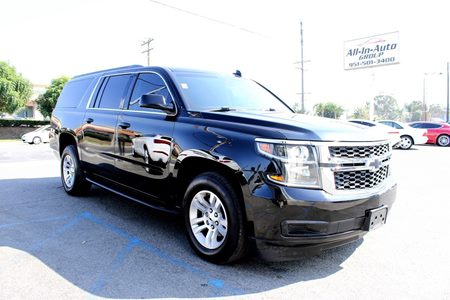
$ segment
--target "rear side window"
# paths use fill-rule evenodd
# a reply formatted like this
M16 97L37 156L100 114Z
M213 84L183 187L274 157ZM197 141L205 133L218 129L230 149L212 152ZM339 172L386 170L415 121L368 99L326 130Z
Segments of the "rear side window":
M438 124L427 123L423 124L422 128L433 129L443 127L439 124Z
M416 128L423 128L422 125L422 123L413 123L415 124L410 124L411 127Z
M98 108L113 109L117 109L121 108L122 101L124 100L125 93L127 89L131 76L132 75L120 75L116 76L112 76L104 81L101 93L99 93L99 97L100 97L97 101L98 104L96 105Z
M88 88L92 81L92 78L86 78L88 79L75 80L69 81L65 86L61 93L57 103L57 107L62 108L73 108L77 107L83 98L86 93Z
M144 73L139 75L136 82L128 107L129 110L143 110L147 111L152 109L140 107L140 99L142 95L147 94L154 94L163 95L166 101L165 104L167 105L171 103L172 99L170 94L168 88L163 80L158 74L154 73Z

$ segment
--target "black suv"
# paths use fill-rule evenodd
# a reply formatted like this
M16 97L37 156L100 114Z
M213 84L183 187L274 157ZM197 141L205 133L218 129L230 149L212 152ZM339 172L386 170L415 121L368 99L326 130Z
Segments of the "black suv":
M387 213L395 199L396 185L391 175L390 164L392 146L384 136L370 135L357 125L296 114L284 102L263 86L254 81L242 78L239 72L227 75L193 70L152 67L130 66L77 76L68 82L62 92L52 116L51 146L61 159L61 175L64 188L71 196L86 193L92 183L130 199L161 210L178 213L184 216L188 240L197 254L214 263L228 263L240 259L250 250L260 257L271 260L286 260L345 244L361 237L368 231L385 223Z

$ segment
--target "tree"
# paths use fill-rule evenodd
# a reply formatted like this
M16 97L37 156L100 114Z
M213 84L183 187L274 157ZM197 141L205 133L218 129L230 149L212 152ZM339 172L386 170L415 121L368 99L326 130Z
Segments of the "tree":
M31 95L32 90L32 86L30 82L23 77L20 73L17 73L14 67L5 62L0 62L0 112L10 113L10 114L14 113L17 109L24 106Z
M410 102L404 105L404 108L407 114L406 113L405 121L409 122L420 121L423 110L423 105L422 101L416 101L418 100Z
M439 104L431 104L429 107L428 111L428 115L432 118L438 119L445 120L446 112L446 110Z
M293 110L297 113L302 113L302 110L300 105L297 101L292 107Z
M55 106L61 92L63 88L69 79L68 77L63 76L56 79L52 80L51 85L47 89L44 94L40 95L37 100L38 108L41 112L44 117L50 117L53 110Z
M354 110L352 117L352 118L357 119L366 119L368 120L370 118L369 113L370 115L369 108L369 102L366 102L364 106L358 107Z
M387 95L379 95L374 98L374 114L380 119L396 120L400 118L402 114L402 110L399 107L397 101L394 97Z
M336 119L340 118L344 111L344 108L340 105L332 102L328 102L326 103L319 103L315 105L314 104L314 109L315 115L317 115L328 118L332 118Z

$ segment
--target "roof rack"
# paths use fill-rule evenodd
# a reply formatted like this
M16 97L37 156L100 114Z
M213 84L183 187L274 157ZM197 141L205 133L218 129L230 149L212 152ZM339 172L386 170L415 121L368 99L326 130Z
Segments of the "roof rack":
M112 71L119 71L123 69L135 68L144 67L141 65L128 65L130 66L126 66L114 68L97 71L83 74L74 76L73 78L77 78L82 77L89 75L91 75L101 73Z

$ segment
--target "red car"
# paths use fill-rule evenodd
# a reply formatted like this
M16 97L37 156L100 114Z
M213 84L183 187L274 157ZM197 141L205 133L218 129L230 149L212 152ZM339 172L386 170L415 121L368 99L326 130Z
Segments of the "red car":
M413 122L408 125L414 128L418 128L427 129L427 133L428 141L427 143L436 144L440 146L450 146L450 125L445 123L427 122L422 121L420 122Z

